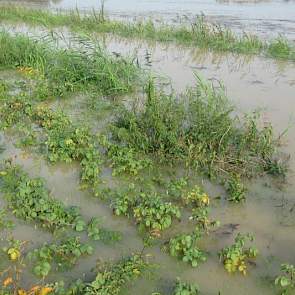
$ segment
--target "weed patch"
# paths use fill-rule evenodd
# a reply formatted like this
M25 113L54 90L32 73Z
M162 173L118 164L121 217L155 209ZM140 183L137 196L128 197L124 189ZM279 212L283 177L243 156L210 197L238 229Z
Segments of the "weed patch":
M66 26L75 31L106 33L110 33L118 35L125 38L138 38L163 42L175 42L179 44L211 49L211 50L247 54L263 54L270 57L282 59L295 60L295 48L292 43L280 37L268 42L262 40L257 36L245 33L240 36L229 29L206 21L203 16L199 16L188 25L182 24L175 26L164 24L156 24L150 20L148 21L128 22L111 20L101 11L86 15L82 15L77 11L72 11L65 13L53 13L46 11L27 9L23 7L9 6L2 6L0 12L0 18L4 21L19 22L21 21L30 24L49 27L59 27Z
M88 87L103 95L114 95L126 93L131 91L137 83L139 73L139 69L130 61L117 57L110 56L100 48L94 48L87 51L68 49L58 49L52 44L33 40L23 35L12 36L7 33L2 31L0 34L0 66L19 69L22 73L37 77L36 90L34 90L35 97L40 99L49 98L53 96L64 96L67 92L80 91Z
M181 162L212 178L219 178L222 182L229 178L250 177L269 172L269 167L276 166L275 156L278 143L273 134L273 130L271 124L261 124L257 113L240 118L234 115L235 108L229 102L222 89L217 89L210 84L198 78L196 87L189 90L180 97L156 92L151 81L146 88L146 98L143 106L135 106L131 109L123 109L118 116L112 128L113 137L120 143L139 152L156 157L163 162L175 164ZM231 185L228 190L232 196L236 195L235 200L242 199L243 191L234 192L236 186Z

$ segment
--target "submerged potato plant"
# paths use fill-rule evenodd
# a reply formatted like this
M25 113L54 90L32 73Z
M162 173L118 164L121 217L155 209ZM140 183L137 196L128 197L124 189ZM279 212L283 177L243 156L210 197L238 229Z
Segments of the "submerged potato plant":
M99 271L94 281L86 285L83 294L88 295L115 295L119 294L122 288L125 287L128 282L141 276L143 272L147 269L148 265L139 255L136 255L123 259L116 264L110 266L103 270Z
M295 290L295 269L294 265L290 264L282 264L281 266L281 270L282 274L276 277L275 281L275 285L279 287L280 291L280 294L283 295L293 294Z
M248 235L243 235L239 233L236 237L233 245L223 248L219 253L220 260L223 262L225 270L229 273L241 272L243 275L247 275L248 263L253 259L255 259L258 254L258 250L251 246L246 248L246 242L249 241L251 242L255 239L251 235L247 234Z
M200 294L198 285L194 284L189 284L191 283L184 282L179 279L177 279L173 293L173 295L196 295Z
M70 268L74 266L77 262L80 257L86 255L92 255L93 249L90 245L80 242L80 237L73 237L62 241L58 244L45 244L41 247L29 253L29 257L33 262L34 266L33 268L34 274L44 279L50 272L53 268L53 264L56 270L65 270Z
M39 178L32 179L18 166L14 166L8 162L2 166L1 164L0 189L5 195L9 207L16 217L29 221L33 221L38 223L43 227L51 231L53 231L67 227L70 227L78 231L83 230L85 223L82 219L76 207L66 207L59 201L52 198L45 186L43 181Z

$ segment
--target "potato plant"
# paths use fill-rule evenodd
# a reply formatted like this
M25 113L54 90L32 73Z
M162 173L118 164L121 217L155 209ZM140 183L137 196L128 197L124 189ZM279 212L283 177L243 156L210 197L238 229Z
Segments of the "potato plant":
M280 294L283 295L293 294L295 290L295 269L294 265L290 264L282 264L281 266L281 270L282 274L276 277L275 281L275 285L279 287L280 291Z
M234 243L230 246L223 248L219 253L220 260L223 262L225 270L230 273L239 272L246 276L248 265L250 260L255 259L258 254L258 250L252 246L246 247L246 243L247 241L251 242L255 239L249 234L243 235L239 233L236 237Z
M200 237L196 234L194 233L192 234L181 234L175 237L170 239L169 244L169 252L171 256L176 257L180 259L185 262L189 263L192 267L196 267L202 262L206 261L206 256L204 252L199 248L197 244Z
M108 267L103 270L99 271L94 281L89 284L87 284L83 293L83 294L88 295L95 295L99 294L108 295L118 295L123 287L130 281L142 275L143 271L147 269L148 265L140 256L136 255L129 257L122 260L112 266Z
M48 275L53 268L53 265L55 265L57 270L64 270L73 267L81 256L88 255L92 254L93 250L91 246L87 244L81 243L79 237L73 237L62 241L58 244L48 244L46 243L41 247L31 252L28 256L33 262L34 266L33 270L35 275L39 277L44 278Z
M186 282L184 282L179 279L177 279L176 283L174 288L173 295L198 295L199 293L199 287L195 284L190 284Z
M65 207L60 201L56 200L51 197L42 180L38 178L32 179L18 166L11 165L8 161L1 168L1 174L0 178L1 184L1 190L5 193L5 197L8 203L8 205L16 217L29 221L33 221L38 223L43 227L51 231L53 231L67 227L71 227L78 231L83 230L85 223L82 219L76 207Z

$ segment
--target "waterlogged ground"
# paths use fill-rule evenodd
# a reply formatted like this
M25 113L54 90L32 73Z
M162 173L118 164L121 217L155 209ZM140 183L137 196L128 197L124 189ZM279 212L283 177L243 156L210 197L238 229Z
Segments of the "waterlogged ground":
M146 295L156 292L169 295L176 277L199 284L203 294L246 295L276 294L272 284L273 277L277 276L281 262L295 263L294 251L295 235L295 198L295 178L294 174L295 164L294 112L295 108L295 63L278 61L257 57L217 54L196 49L186 49L169 45L145 43L141 41L128 41L107 36L95 35L94 39L103 43L109 51L124 55L135 56L142 66L163 77L159 83L171 80L176 91L183 91L186 86L194 84L194 71L213 81L223 81L230 99L236 103L239 111L244 112L263 107L264 119L273 123L277 134L289 128L288 132L284 138L282 150L290 155L290 170L285 184L277 182L270 178L258 179L250 183L246 202L235 205L223 200L213 200L212 218L221 221L221 227L202 241L202 245L209 252L208 261L194 269L162 252L159 246L146 249L144 253L152 255L150 260L158 264L152 276L142 278L126 288L122 294L136 295L141 294ZM105 245L99 242L93 243L96 252L90 257L81 259L74 269L66 273L56 273L49 276L48 281L58 280L62 277L68 282L78 278L90 280L96 276L92 270L98 260L115 260L122 256L143 249L143 243L133 224L125 218L114 217L110 208L103 202L94 198L89 192L79 190L79 170L76 164L48 166L43 157L18 149L13 145L15 138L8 134L1 134L0 143L6 148L1 158L12 157L14 162L22 165L30 175L43 177L53 196L61 200L67 205L76 205L80 207L82 215L87 219L96 216L101 218L104 226L122 233L122 241L113 245ZM251 232L255 237L255 243L260 253L246 278L240 275L230 275L226 273L216 254L223 247L232 243L234 236L239 232ZM112 115L112 108L102 108L103 102L89 109L89 96L78 94L66 100L53 103L53 107L62 109L75 121L86 122L99 130ZM14 234L17 239L30 240L28 249L36 247L46 241L52 241L52 236L15 219L17 225ZM31 36L49 35L43 30L29 28L25 26L9 28L11 32L30 32ZM212 198L225 195L224 190L203 180L206 189ZM0 78L12 81L22 79L16 72L1 71ZM111 175L110 169L103 170L103 179L113 187L120 185ZM188 222L183 221L164 234L168 236L191 226ZM68 32L58 33L54 36L64 36L64 40L59 42L61 46L74 42L74 38ZM35 278L28 272L22 277L26 284ZM175 173L170 168L158 167L166 173ZM195 178L199 184L202 180Z

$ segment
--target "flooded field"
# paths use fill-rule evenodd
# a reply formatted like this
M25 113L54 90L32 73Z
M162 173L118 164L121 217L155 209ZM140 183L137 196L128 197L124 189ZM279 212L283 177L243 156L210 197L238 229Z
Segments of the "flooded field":
M295 41L295 2L292 0L241 0L226 1L220 0L206 0L174 1L162 0L154 1L144 0L140 1L132 0L125 1L115 0L105 1L105 10L113 17L126 18L130 19L139 18L149 18L161 20L168 20L176 22L186 22L195 18L196 15L205 14L210 20L226 26L239 32L244 31L255 33L265 38L276 37L280 34L289 38ZM50 9L78 9L84 11L90 11L93 9L100 9L101 1L85 0L87 1L68 0L42 1L38 0L30 1L13 0L11 1L1 0L0 3L12 3L19 4L23 3L35 7L40 7Z
M51 294L68 295L80 294L93 295L228 295L295 294L294 244L295 240L295 136L295 62L291 60L222 52L170 43L149 41L91 32L85 34L72 32L66 26L52 29L22 23L13 24L1 23L0 48L0 235L0 269L1 295ZM295 36L295 1L253 1L249 2L213 1L148 1L124 2L108 0L105 8L115 15L144 16L154 15L171 18L203 12L234 29L244 26L267 37L282 32L291 39ZM30 4L45 8L72 8L76 5L81 9L98 8L99 4L85 1L78 3L65 0L44 2L35 1ZM77 238L79 243L64 244L65 239ZM282 264L289 264L289 271L280 268ZM247 232L255 238L247 241ZM35 178L42 178L42 184L36 182ZM8 220L15 224L11 229Z

